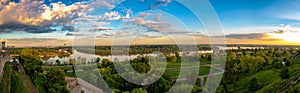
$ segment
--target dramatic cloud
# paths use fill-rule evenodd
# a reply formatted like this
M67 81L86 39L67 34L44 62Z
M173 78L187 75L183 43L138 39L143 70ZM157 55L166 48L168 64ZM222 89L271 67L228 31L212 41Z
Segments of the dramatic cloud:
M172 28L175 24L164 22L160 20L161 18L161 14L154 14L144 13L140 13L139 15L127 21L135 25L140 26L145 28L149 31L160 32L168 33L181 32L181 31L176 30Z
M19 30L31 33L41 33L54 31L55 30L50 28L52 27L59 26L65 26L69 23L74 19L84 14L86 12L93 8L86 2L78 2L68 6L60 2L56 3L51 3L48 7L43 1L21 0L19 1L21 2L17 3L13 2L1 1L0 8L0 32L9 32L17 30ZM65 27L64 30L71 30L70 27Z

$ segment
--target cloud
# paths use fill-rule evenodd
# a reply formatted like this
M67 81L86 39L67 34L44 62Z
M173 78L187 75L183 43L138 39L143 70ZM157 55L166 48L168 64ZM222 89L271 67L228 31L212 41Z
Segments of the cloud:
M154 38L161 37L163 35L153 34L149 33L142 36L149 38Z
M128 13L124 16L120 15L119 13L115 11L110 11L112 12L108 12L104 13L103 18L102 19L111 21L116 20L128 19L130 16Z
M98 7L102 7L111 9L115 7L115 5L120 4L118 3L122 2L126 0L95 0L94 6Z
M30 38L26 38L10 39L6 39L7 41L7 45L10 46L24 47L35 46L63 46L64 44L71 45L72 41L71 43L71 40L65 39L49 38L39 38L34 37Z
M55 30L50 28L52 27L59 26L66 26L66 24L70 23L73 19L77 18L82 15L86 12L93 8L86 2L78 2L68 6L60 2L56 3L51 3L48 7L43 1L21 0L17 3L13 2L1 1L2 2L7 2L5 3L1 3L0 10L0 32L11 32L17 30L19 30L31 33L45 33L50 32ZM70 27L65 27L64 31L65 30L71 30Z
M161 14L152 14L146 13L142 13L137 16L128 20L127 22L129 22L135 25L140 26L145 28L149 31L160 32L168 33L177 32L182 32L177 30L176 30L172 28L175 24L164 22L163 23L160 19ZM155 18L152 18L153 17Z
M79 33L73 32L69 32L64 36L87 36L87 35Z
M97 31L109 31L114 29L112 28L107 28L104 27L95 29Z
M172 0L156 0L156 1L152 6L151 4L151 8L157 8L163 6L167 6L170 2L171 4Z
M231 34L225 35L226 38L230 38L241 39L261 39L265 36L267 36L263 33L249 33L245 34Z
M96 38L108 38L117 37L117 38L121 37L125 37L133 34L132 33L131 31L116 31L114 32L105 32L97 35Z
M300 42L299 39L299 34L300 32L298 31L282 30L278 30L276 31L272 31L261 33L241 33L229 34L225 35L225 38L230 40L234 39L235 40L243 41L248 40L258 40L262 41L271 42L271 41L273 42L278 41L283 42L281 41L290 42ZM212 36L215 38L220 38L224 36L222 36Z

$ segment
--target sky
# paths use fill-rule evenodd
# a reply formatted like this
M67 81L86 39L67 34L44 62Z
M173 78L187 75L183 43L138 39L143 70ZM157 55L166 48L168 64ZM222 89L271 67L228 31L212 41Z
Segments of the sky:
M226 44L251 44L300 45L300 0L209 0L209 3L202 3L196 0L192 0L184 4L182 0L91 0L46 0L42 1L32 0L0 0L0 38L5 40L9 46L23 47L26 46L55 46L72 45L79 42L86 42L83 40L89 40L93 39L96 45L107 45L128 43L135 44L189 44L193 43L202 44L209 44L211 39L222 40L225 36ZM215 14L217 16L216 21L207 24ZM193 11L192 7L197 7L204 8L197 11ZM207 29L218 28L219 27L223 29L214 31ZM90 42L80 43L84 45ZM208 10L213 8L213 12ZM201 17L196 16L201 14Z

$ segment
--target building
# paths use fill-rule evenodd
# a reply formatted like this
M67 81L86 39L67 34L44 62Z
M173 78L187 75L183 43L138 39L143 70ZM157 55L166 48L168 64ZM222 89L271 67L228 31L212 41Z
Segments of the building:
M6 48L6 43L4 39L2 39L0 40L1 44L1 48L0 49L2 49L2 50Z
M2 47L1 45L2 49L5 49L5 45L6 47L5 42L6 41L2 41L1 43Z

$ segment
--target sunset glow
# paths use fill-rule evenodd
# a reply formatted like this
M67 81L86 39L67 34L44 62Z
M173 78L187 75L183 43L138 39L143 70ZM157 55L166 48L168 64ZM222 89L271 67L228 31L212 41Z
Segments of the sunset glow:
M271 33L270 36L271 38L276 39L280 39L292 42L299 43L300 41L300 33L298 32L285 32L283 33Z

